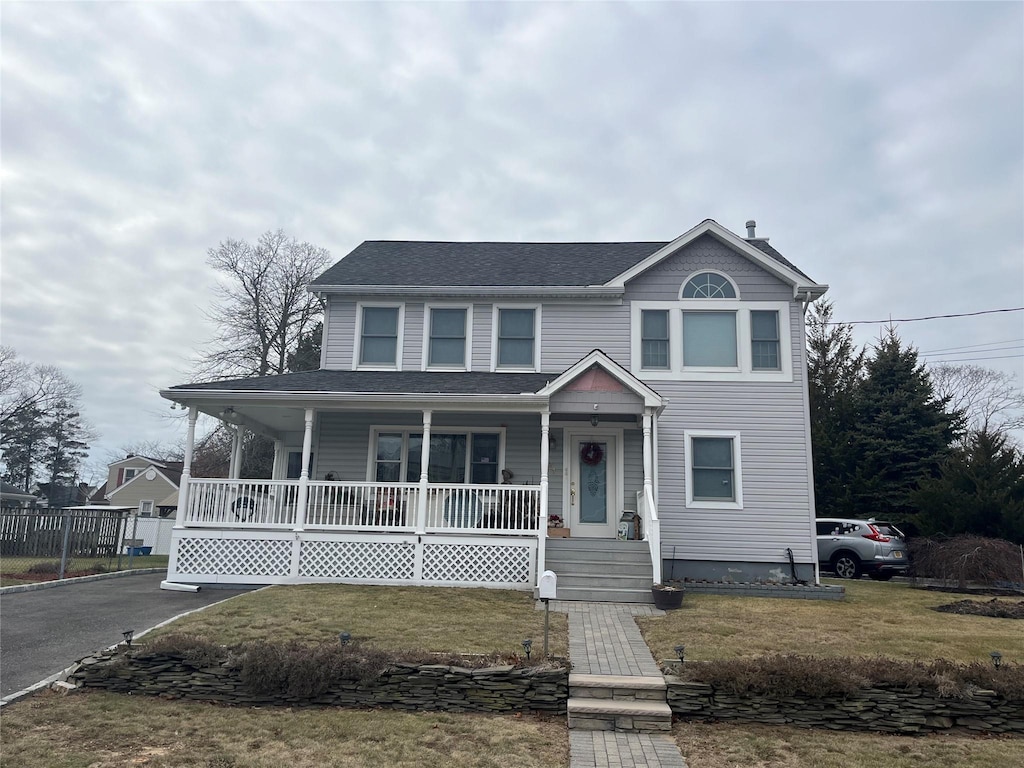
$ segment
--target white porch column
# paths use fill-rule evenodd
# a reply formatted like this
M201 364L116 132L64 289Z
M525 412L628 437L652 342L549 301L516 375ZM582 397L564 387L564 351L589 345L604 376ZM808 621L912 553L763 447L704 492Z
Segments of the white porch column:
M421 447L421 472L419 480L419 488L416 513L416 533L421 535L425 533L427 517L429 453L432 418L432 411L427 410L423 412L423 437Z
M174 528L183 528L184 524L188 502L190 479L195 437L195 431L198 413L198 408L192 405L189 409L187 435L180 482L178 503Z
M274 439L274 455L271 476L270 480L279 480L284 476L285 472L282 472L283 449L284 445L282 440L278 439Z
M545 546L547 535L548 503L548 486L549 480L548 473L550 454L549 438L550 434L550 411L543 411L541 415L540 475L539 508L538 525L537 584L539 589L540 578L545 569Z
M652 414L650 408L645 408L643 416L643 481L646 496L653 499L653 461Z
M241 471L243 442L242 435L242 426L235 425L233 428L232 445L232 449L229 470L229 479L239 479Z
M305 411L303 445L299 483L299 489L296 510L295 530L300 531L304 529L308 496L309 467L312 445L312 432L314 417L314 409L306 407Z

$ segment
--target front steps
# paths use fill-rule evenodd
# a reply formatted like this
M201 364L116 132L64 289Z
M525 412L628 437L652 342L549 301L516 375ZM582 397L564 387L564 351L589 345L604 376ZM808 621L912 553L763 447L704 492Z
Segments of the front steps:
M548 538L545 549L545 568L554 571L557 576L557 596L559 600L628 603L653 603L651 589L653 573L648 542L641 541L623 541L612 539L574 539Z
M666 700L666 683L663 677L649 677L581 674L571 673L569 678L568 725L570 729L630 732L666 732L671 730L672 714Z

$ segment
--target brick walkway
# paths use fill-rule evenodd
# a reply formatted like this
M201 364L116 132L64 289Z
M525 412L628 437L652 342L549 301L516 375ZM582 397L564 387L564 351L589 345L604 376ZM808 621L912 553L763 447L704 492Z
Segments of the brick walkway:
M637 676L661 676L660 671L642 637L633 617L639 615L663 615L661 611L648 605L552 601L551 609L569 614L569 653L574 673ZM688 768L672 738L667 735L608 731L570 730L571 768Z

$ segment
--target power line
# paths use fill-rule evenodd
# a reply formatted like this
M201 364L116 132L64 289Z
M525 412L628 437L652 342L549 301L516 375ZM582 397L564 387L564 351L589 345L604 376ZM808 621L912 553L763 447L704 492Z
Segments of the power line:
M991 357L969 358L959 358L939 360L930 360L922 361L928 364L934 364L956 362L970 362L991 360L1012 359L1019 359L1024 358L1024 354L1020 355L999 356Z
M1024 345L1011 345L1013 346L999 347L995 347L988 349L976 349L959 352L959 354L976 354L987 353L995 351L1004 351L1024 348ZM945 352L919 353L919 357L923 357L940 356L953 353L952 351L947 351Z
M843 321L837 321L824 324L829 325L883 324L902 323L941 319L965 317L999 313L1024 311L1024 307L1018 307L1014 308L1010 308L987 310L973 312L928 316L912 318L892 318L877 320Z
M1024 342L1024 338L1017 338L1019 339L1014 339L976 344L932 350L923 351L919 354L927 354L949 352L960 350L971 349L978 347L987 347L999 344L1007 343ZM985 350L977 350L981 351Z

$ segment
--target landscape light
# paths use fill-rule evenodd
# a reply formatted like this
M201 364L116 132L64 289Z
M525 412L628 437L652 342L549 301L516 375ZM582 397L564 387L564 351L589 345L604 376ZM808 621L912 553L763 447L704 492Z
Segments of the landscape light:
M522 641L522 646L526 654L527 660L529 660L531 655L532 646L533 640L528 638Z
M338 636L341 645L346 646L351 642L351 634L346 631L342 631Z
M134 629L127 629L122 632L125 644L130 647L132 644L134 633Z
M1002 654L998 651L991 651L990 655L993 664L996 669L999 669L1001 666L1002 658Z
M677 645L673 648L681 664L685 662L685 645Z

